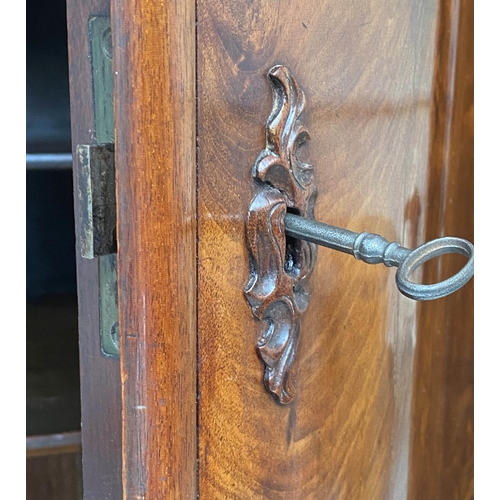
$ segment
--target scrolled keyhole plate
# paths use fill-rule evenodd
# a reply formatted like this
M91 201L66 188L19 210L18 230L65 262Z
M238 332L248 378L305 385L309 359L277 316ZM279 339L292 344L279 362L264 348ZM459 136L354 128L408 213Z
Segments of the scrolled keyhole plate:
M300 329L300 320L308 305L309 299L307 283L316 261L317 249L315 244L285 235L284 219L288 212L314 219L314 205L317 193L312 166L300 159L297 154L298 149L310 136L301 121L301 114L305 105L305 96L288 69L283 66L275 66L267 73L274 95L273 107L266 125L266 147L258 156L252 170L253 197L248 212L246 223L246 233L250 267L250 276L244 292L259 327L257 350L264 365L264 386L283 405L293 400L294 390L289 371L296 353Z

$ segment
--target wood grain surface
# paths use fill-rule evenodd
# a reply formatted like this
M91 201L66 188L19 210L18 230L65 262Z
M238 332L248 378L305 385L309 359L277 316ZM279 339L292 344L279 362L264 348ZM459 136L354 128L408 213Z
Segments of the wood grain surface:
M118 270L121 365L123 388L123 497L127 499L196 498L196 192L195 52L195 2L181 0L157 1L113 0L112 7L115 84L115 135L118 235Z
M265 76L271 65L284 64L291 68L309 102L302 118L312 137L300 156L314 165L319 192L316 218L357 231L370 230L412 247L443 232L471 238L471 122L470 49L466 45L471 2L454 0L360 0L355 7L346 0L238 2L207 0L195 2L113 0L118 220L123 443L115 420L120 410L116 373L98 354L97 269L91 261L79 264L87 285L80 285L81 332L82 380L85 397L95 396L95 403L82 418L95 426L83 428L84 473L87 498L170 498L373 499L432 498L472 498L471 348L471 316L472 285L455 295L421 307L397 293L393 270L364 264L321 247L311 281L312 293L292 374L297 397L287 408L276 403L262 386L262 366L254 347L261 329L248 308L243 292L249 273L244 224L251 197L251 168L265 144L264 130L272 95ZM74 142L92 141L90 83L84 28L87 15L106 11L106 5L81 6L77 0L70 0L80 14L69 19L73 57L72 89ZM426 267L425 280L452 273L455 261ZM123 491L116 456L117 448L123 451Z
M287 408L275 403L262 385L262 366L254 348L261 329L246 306L243 291L249 271L243 222L251 199L251 169L256 157L265 145L264 128L271 104L271 92L265 73L276 63L289 66L306 95L308 105L302 117L312 139L300 155L314 166L319 192L315 218L357 231L370 230L411 247L423 243L428 212L428 176L432 139L434 62L438 8L437 0L346 1L274 1L235 2L208 0L197 2L198 118L198 196L199 496L208 499L247 498L294 499L401 499L407 496L409 478L412 372L416 332L417 304L399 294L394 283L394 270L362 264L349 257L320 247L312 279L312 298L303 318L296 362L291 374L297 395Z
M80 366L80 376L82 407L82 417L83 480L86 500L113 500L121 498L121 385L119 361L104 357L101 353L99 329L99 272L97 259L83 259L80 254L81 242L77 240L76 250L78 287ZM77 144L89 144L96 143L93 112L92 79L88 42L88 18L92 15L109 15L109 0L67 0L67 7L72 140L74 152ZM80 205L75 194L75 219L80 220ZM73 175L74 193L78 192L78 175ZM76 174L78 166L75 158L73 169Z
M420 304L418 320L418 338L413 393L410 499L420 499L424 490L427 498L458 500L473 499L474 447L473 424L473 383L474 361L473 357L474 299L473 282L445 299ZM474 55L473 32L474 4L472 0L443 0L440 12L434 88L434 120L429 161L429 190L426 240L449 234L474 240L474 159L474 108L473 71ZM430 262L425 270L423 280L428 283L444 279L456 272L463 259L443 259Z

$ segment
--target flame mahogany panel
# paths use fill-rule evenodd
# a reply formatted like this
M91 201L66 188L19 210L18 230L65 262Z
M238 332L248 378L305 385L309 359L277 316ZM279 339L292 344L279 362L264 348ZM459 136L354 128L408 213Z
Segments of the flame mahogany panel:
M310 297L307 312L301 318L301 335L290 371L296 394L286 406L271 398L262 381L263 365L254 351L264 325L255 319L242 292L250 274L245 227L247 211L252 199L252 168L266 141L265 125L274 95L265 75L277 63L290 69L308 99L301 117L313 140L305 143L298 155L313 164L318 193L315 209L317 219L354 230L369 229L412 248L426 241L425 227L429 215L428 184L432 140L434 71L439 0L359 0L355 6L349 0L223 2L204 0L197 3L198 175L198 352L199 498L348 499L402 499L408 495L411 439L411 406L414 350L417 339L417 303L400 295L393 285L395 270L363 265L347 256L321 248L309 283Z

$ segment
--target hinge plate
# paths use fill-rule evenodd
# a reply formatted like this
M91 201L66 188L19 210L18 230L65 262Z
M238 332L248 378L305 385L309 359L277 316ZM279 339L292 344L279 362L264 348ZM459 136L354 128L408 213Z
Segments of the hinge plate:
M80 221L81 251L84 258L98 258L99 268L100 345L103 356L119 359L119 341L116 256L117 247L116 240L116 206L114 156L114 118L111 28L109 16L91 16L88 23L89 48L92 71L92 81L95 137L96 144L77 146L79 185L79 194L81 198L82 216Z

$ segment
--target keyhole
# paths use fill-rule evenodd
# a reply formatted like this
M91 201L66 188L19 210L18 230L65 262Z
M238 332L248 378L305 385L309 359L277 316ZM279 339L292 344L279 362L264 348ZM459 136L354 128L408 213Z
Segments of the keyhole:
M300 274L300 259L301 241L298 239L293 237L286 234L286 249L284 267L285 272L291 275L296 276ZM300 211L298 209L287 207L287 213L296 215L300 215Z

